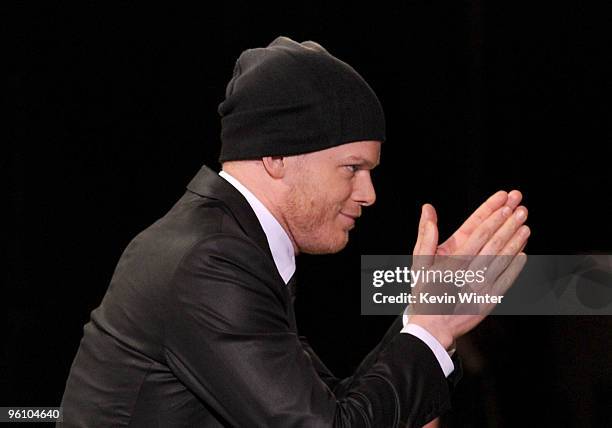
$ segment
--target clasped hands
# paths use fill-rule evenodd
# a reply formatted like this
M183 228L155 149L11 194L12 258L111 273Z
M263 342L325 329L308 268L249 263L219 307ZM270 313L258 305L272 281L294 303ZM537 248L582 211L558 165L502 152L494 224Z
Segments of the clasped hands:
M468 284L463 292L469 289L480 295L486 292L497 296L502 295L514 282L522 270L526 262L526 254L522 252L530 234L529 226L524 225L528 213L526 207L519 205L523 195L516 189L509 193L502 191L495 193L476 210L451 237L439 246L438 241L437 215L433 205L423 204L419 225L418 236L413 252L412 271L421 270L455 272L465 270L486 272L485 282ZM412 311L410 322L421 326L431 334L447 349L451 348L455 340L478 325L495 306L495 302L489 302L476 305L470 302L468 310L458 299L456 304L448 305L442 304L437 306L434 312L426 310L424 305L416 304ZM412 293L435 292L436 284L419 281L413 288Z

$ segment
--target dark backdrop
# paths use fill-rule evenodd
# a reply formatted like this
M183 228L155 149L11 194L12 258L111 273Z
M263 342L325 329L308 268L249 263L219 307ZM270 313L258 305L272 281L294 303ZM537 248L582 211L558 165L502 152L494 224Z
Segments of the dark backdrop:
M359 316L359 254L410 253L414 244L420 205L430 201L438 210L442 237L447 237L488 195L499 189L519 188L529 209L532 234L526 252L533 254L561 254L591 251L610 252L610 93L611 8L583 2L501 2L474 0L453 2L411 1L388 5L376 2L359 7L321 2L298 6L271 7L235 2L213 8L151 7L124 4L108 7L83 2L68 6L22 2L3 8L9 44L5 61L11 105L8 154L2 157L2 169L8 171L9 223L4 235L9 263L3 271L7 320L2 348L1 405L59 405L67 373L91 310L99 304L121 252L134 235L166 213L203 162L217 168L220 126L216 110L237 57L243 49L266 45L279 35L318 42L357 69L378 93L387 116L388 141L383 144L382 163L374 175L379 201L363 215L346 251L333 256L299 257L298 323L321 356L337 374L348 375L387 328L391 318ZM459 344L467 370L448 421L455 426L610 426L612 398L612 323L607 317L491 317Z

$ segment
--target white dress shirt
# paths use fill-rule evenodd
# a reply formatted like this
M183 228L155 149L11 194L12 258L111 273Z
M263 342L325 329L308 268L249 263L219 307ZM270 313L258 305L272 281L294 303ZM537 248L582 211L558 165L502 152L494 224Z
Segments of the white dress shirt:
M296 266L294 249L290 239L285 231L277 220L263 204L243 185L235 178L226 172L222 171L218 174L231 184L244 196L256 215L265 234L277 269L286 284L287 284L295 272Z
M277 269L286 284L289 282L296 269L295 255L292 243L286 232L262 202L240 182L224 170L218 174L235 187L245 198L250 205L259 221L265 234ZM448 353L435 337L430 334L427 330L415 324L409 322L408 306L403 315L403 322L404 326L400 333L411 334L421 340L432 350L446 377L454 370L454 365Z

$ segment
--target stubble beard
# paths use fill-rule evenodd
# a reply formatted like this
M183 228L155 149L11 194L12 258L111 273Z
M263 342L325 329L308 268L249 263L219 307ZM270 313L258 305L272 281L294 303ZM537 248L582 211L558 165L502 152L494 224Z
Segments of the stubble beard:
M321 197L321 189L317 189L305 184L292 187L288 193L284 210L287 225L300 252L308 254L324 254L335 253L343 249L348 241L348 232L344 231L344 237L335 227L334 221L337 214L334 206Z

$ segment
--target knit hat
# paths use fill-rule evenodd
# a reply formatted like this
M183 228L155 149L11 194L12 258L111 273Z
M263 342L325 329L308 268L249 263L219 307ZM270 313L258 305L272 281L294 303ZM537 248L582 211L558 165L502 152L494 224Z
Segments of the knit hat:
M313 41L297 42L281 36L264 48L250 49L242 52L235 65L232 78L226 88L225 100L218 107L222 125L220 162L233 160L256 159L266 156L295 155L324 149L350 142L368 140L384 141L385 137L385 123L383 110L377 96L366 82L352 67L328 53L326 49Z

